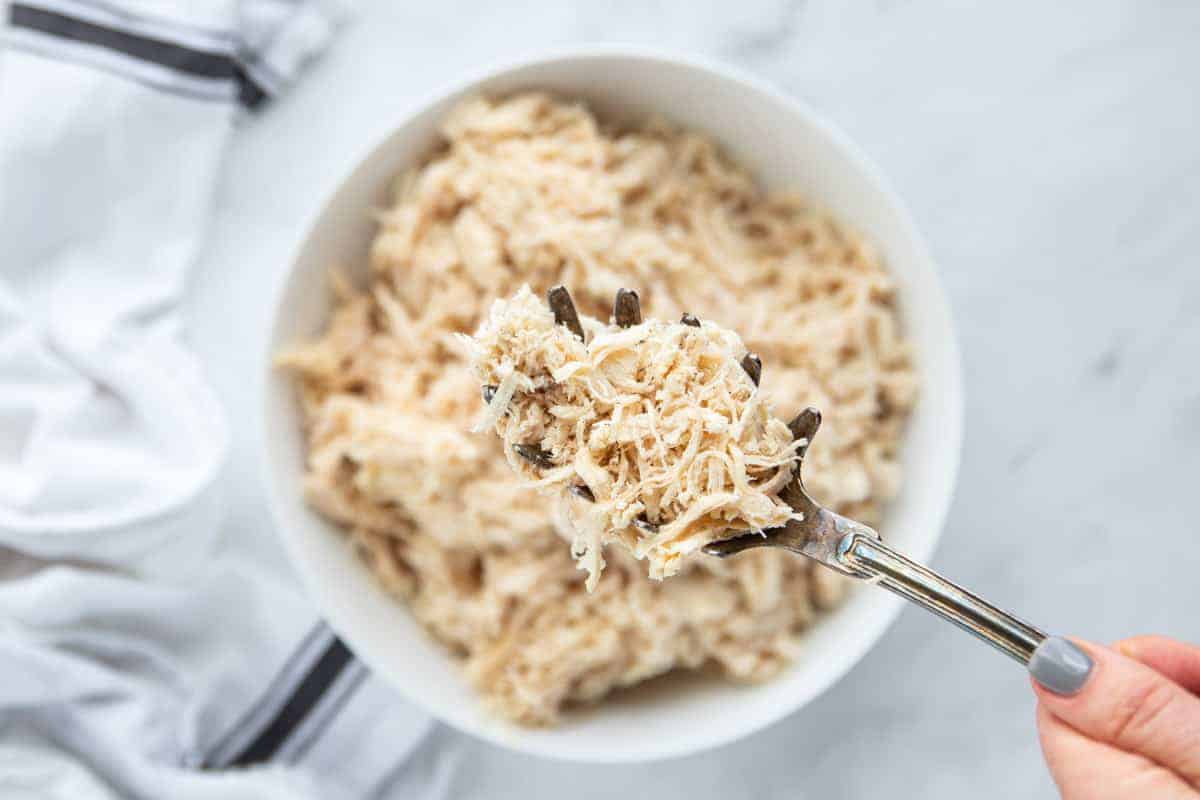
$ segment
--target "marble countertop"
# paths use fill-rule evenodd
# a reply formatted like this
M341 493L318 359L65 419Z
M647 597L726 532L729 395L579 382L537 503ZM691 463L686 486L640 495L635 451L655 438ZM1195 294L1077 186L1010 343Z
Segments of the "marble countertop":
M882 167L907 201L935 254L959 327L967 386L966 439L959 487L935 566L1049 629L1101 640L1154 631L1200 641L1200 527L1190 511L1200 464L1200 5L1103 2L958 4L684 0L643 3L391 3L365 2L332 51L281 102L243 125L215 201L218 211L191 308L193 338L230 411L237 444L229 472L234 528L255 533L255 547L275 548L257 477L248 382L256 376L258 354L243 345L259 336L267 293L308 215L365 146L431 90L488 64L556 44L604 40L647 44L734 62L811 103L848 132ZM511 754L440 728L420 749L411 770L448 782L451 796L479 798L604 797L621 791L667 798L919 796L925 798L1052 797L1033 727L1033 700L1022 671L958 631L911 608L854 671L800 714L715 753L648 766L584 767Z

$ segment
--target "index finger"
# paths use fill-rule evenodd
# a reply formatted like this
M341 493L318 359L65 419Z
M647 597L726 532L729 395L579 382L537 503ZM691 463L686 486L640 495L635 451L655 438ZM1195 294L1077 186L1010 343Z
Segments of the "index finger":
M1153 669L1192 693L1200 696L1200 647L1162 636L1149 635L1129 638L1118 642L1113 646L1117 651Z
M1038 647L1030 664L1039 700L1048 711L1088 737L1146 757L1172 770L1194 785L1200 785L1200 699L1143 664L1099 645L1050 637ZM1055 684L1056 669L1067 668L1078 671L1090 658L1090 668L1082 673L1082 683L1073 685L1074 694L1059 694L1064 684Z
M1055 716L1039 703L1036 712L1039 737L1045 759L1063 800L1127 800L1131 798L1153 798L1157 800L1195 800L1196 795L1185 781L1175 772L1144 757L1089 738Z

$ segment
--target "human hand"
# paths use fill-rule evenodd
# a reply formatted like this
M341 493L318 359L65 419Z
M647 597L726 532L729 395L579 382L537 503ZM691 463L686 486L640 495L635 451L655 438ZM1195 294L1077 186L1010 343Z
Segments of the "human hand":
M1029 666L1038 700L1037 723L1043 752L1052 775L1064 800L1200 800L1200 648L1163 637L1148 636L1119 641L1113 649L1082 641L1074 643L1060 637L1050 637L1035 652Z

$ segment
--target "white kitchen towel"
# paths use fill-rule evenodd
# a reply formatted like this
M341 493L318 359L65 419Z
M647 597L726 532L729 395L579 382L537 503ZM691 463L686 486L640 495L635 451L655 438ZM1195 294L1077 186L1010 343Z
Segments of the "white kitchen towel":
M200 247L224 149L241 115L277 94L329 40L344 10L330 0L22 0L5 6L0 72L0 797L287 797L358 796L396 779L399 764L428 728L428 720L370 679L289 581L238 543L269 531L223 531L218 477L228 444L221 408L185 342L179 306Z

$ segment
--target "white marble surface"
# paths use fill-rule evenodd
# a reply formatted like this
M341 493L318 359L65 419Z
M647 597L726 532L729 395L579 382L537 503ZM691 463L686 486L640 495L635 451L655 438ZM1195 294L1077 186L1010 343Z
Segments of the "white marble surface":
M480 66L554 44L601 40L650 44L733 61L812 103L850 133L894 180L938 258L959 326L968 392L966 445L959 489L936 566L1050 629L1105 640L1150 630L1200 641L1200 525L1191 512L1200 461L1200 4L1127 2L945 4L893 2L584 2L472 3L445 0L435 3L367 3L334 49L294 92L240 131L217 202L211 249L197 272L193 335L231 412L238 443L229 471L235 532L275 549L254 469L254 410L245 388L255 375L266 288L284 266L290 244L326 189L368 143L429 91ZM448 773L451 796L500 798L603 797L618 792L664 798L917 796L925 798L1051 796L1032 726L1032 699L1022 672L983 646L916 610L908 610L878 648L820 701L770 729L711 754L644 767L579 767L506 753L442 729L418 752L415 773Z

